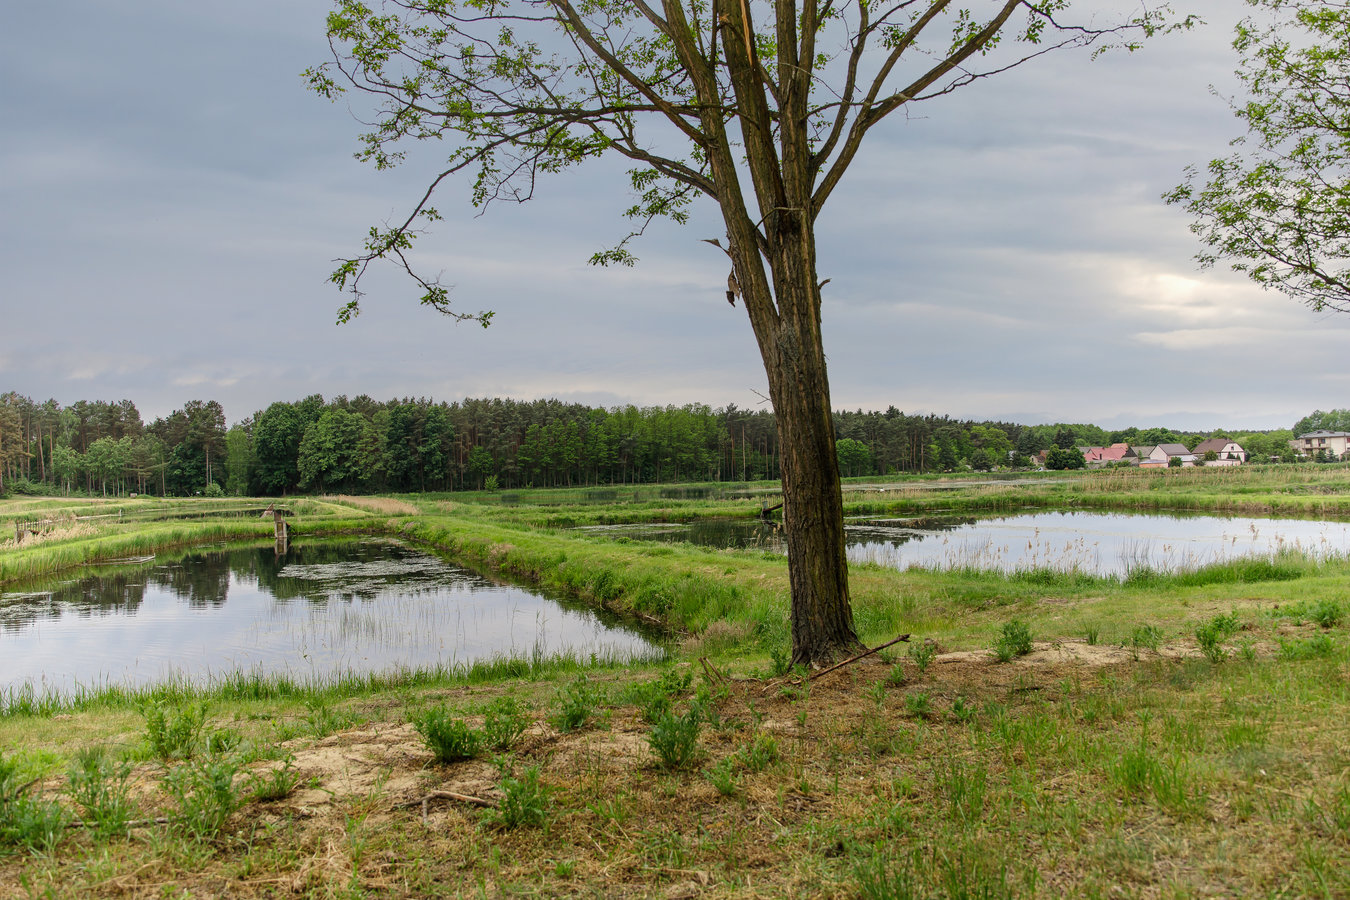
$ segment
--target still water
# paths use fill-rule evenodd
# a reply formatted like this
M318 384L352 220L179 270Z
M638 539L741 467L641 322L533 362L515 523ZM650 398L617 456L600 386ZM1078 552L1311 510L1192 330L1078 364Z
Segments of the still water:
M0 593L0 691L11 691L29 682L41 693L111 684L146 685L177 677L200 682L238 671L323 679L342 673L365 673L468 664L497 656L527 657L560 653L607 658L652 654L656 648L643 634L597 614L512 585L495 582L425 552L393 541L364 540L299 544L279 558L271 547L201 551L180 558L121 567L109 573L61 581L18 593Z
M996 517L865 518L846 522L847 553L851 562L874 562L895 567L972 568L1009 572L1037 568L1118 576L1145 565L1161 571L1178 571L1243 556L1266 555L1288 548L1319 557L1350 552L1350 523L1337 521L1071 511L1067 512L1035 512ZM781 527L751 517L653 525L605 526L586 530L613 537L670 542L685 542L722 549L761 549L767 552L786 553Z

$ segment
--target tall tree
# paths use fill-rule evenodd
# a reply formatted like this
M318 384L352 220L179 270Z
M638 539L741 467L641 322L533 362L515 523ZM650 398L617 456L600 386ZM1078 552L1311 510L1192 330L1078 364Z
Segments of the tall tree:
M393 258L422 286L422 302L458 319L489 323L492 312L460 312L442 284L417 272L408 254L418 229L439 217L431 197L442 182L460 173L472 176L474 204L530 198L538 176L605 154L627 158L638 202L627 211L640 232L658 216L684 223L695 197L710 198L720 211L732 267L727 299L742 298L765 368L778 430L790 577L793 662L818 665L857 645L849 599L839 474L823 343L815 229L819 216L868 136L887 117L1058 48L1136 41L1165 25L1157 10L1101 28L1067 23L1068 0L974 0L964 9L946 0L775 0L586 0L386 0L378 9L357 0L339 0L327 23L335 59L308 72L313 88L331 98L348 86L372 95L379 109L359 155L381 169L399 162L404 140L445 140L450 156L404 222L372 230L362 253L340 264L332 280L354 294L338 317L344 321L359 311L361 277L375 259ZM633 264L626 240L592 258L599 264Z
M1194 167L1187 167L1185 183L1163 196L1170 203L1182 204L1196 219L1191 227L1206 247L1196 257L1206 267L1224 260L1262 286L1278 290L1318 310L1350 311L1350 0L1245 0L1253 13L1238 25L1234 45L1242 58L1237 73L1249 96L1233 110L1248 132L1233 142L1239 151L1210 162L1203 177Z

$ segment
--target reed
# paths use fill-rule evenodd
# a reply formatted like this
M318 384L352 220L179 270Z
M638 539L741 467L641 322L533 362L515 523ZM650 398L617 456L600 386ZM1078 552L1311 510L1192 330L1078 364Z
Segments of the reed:
M390 497L331 495L322 499L382 515L397 516L412 516L420 514L421 510L411 503Z
M31 683L0 689L0 718L45 718L77 712L143 709L158 706L180 707L210 702L278 702L316 704L411 689L440 689L518 680L537 681L587 672L644 668L668 662L669 650L657 648L648 653L631 655L601 653L583 656L572 652L518 656L503 654L472 662L378 672L341 672L328 676L297 678L292 675L234 671L192 682L180 676L147 687L112 684L82 687L64 692L39 690Z

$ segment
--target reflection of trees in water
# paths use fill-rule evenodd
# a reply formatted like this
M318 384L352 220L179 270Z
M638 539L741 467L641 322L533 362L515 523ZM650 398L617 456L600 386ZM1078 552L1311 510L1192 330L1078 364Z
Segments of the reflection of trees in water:
M178 598L186 600L192 608L219 608L227 600L231 569L228 553L201 553L188 555L176 564L153 568L149 574L149 580L158 587L168 591Z
M634 536L652 540L682 541L719 549L759 549L782 552L785 539L779 523L760 519L699 519L681 530L646 534L639 528ZM940 532L952 531L976 521L974 517L931 516L915 518L873 519L850 521L846 526L846 541L850 544L890 544L897 547L907 542Z
M28 627L39 621L57 619L66 614L88 617L121 614L135 614L144 599L146 580L144 570L133 570L86 578L57 585L50 591L0 603L0 628L15 631Z
M685 535L676 537L677 540L685 540L693 544L721 549L753 549L780 550L783 546L783 534L779 522L756 519L717 519L699 520L690 524Z
M846 541L851 546L886 546L898 548L911 541L920 540L938 533L954 531L964 526L975 525L976 517L936 516L899 519L871 519L846 526Z
M227 601L232 576L240 586L255 586L258 592L284 602L300 600L316 605L374 600L391 593L409 597L434 596L452 587L475 588L496 586L492 580L411 547L391 542L353 539L292 546L290 552L278 558L272 546L188 553L176 561L125 568L44 588L41 592L14 595L0 604L0 629L18 631L39 622L73 614L86 617L136 613L146 598L147 587L161 590L197 609L221 608Z

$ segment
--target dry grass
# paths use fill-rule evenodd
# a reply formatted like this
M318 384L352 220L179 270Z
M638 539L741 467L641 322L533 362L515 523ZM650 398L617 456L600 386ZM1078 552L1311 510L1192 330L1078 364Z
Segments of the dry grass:
M0 541L0 551L19 549L21 547L27 549L41 544L73 539L92 537L99 533L95 526L85 523L76 523L54 527L34 534L30 533L26 534L20 542L12 538L6 541Z
M323 499L376 513L381 515L396 516L411 516L420 514L420 510L410 503L392 498L382 497L369 497L342 495L326 495Z

